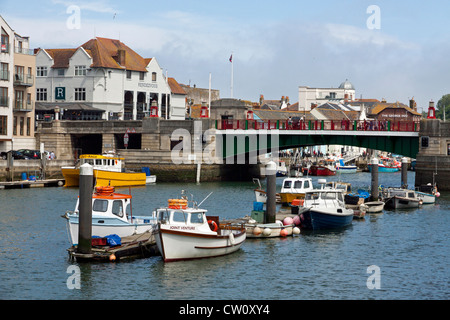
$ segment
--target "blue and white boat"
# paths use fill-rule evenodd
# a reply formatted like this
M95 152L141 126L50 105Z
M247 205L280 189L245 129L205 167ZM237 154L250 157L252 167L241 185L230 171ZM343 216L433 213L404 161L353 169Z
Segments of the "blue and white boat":
M383 161L378 163L378 172L382 173L391 172L396 172L400 170L399 166L394 164L391 162L390 162ZM372 164L368 164L369 171L372 172Z
M324 188L326 181L323 179L319 179L319 184L322 184L322 188L305 192L304 209L300 215L300 228L317 230L322 229L332 229L345 227L351 224L354 216L354 211L345 207L343 190L331 188Z
M345 165L343 159L339 159L339 162L336 163L336 167L337 173L356 173L357 171L357 166L355 165Z
M416 196L423 201L423 204L433 204L436 202L436 198L440 196L440 194L437 190L437 187L430 184L429 182L429 184L416 187L415 192Z
M96 187L92 197L92 236L101 238L110 235L116 235L121 238L137 234L141 234L147 232L153 232L158 224L155 216L136 216L132 214L131 205L132 196L127 194L114 193L114 187ZM66 218L68 230L71 242L74 246L78 244L79 216L79 198L74 211L67 211L62 217Z

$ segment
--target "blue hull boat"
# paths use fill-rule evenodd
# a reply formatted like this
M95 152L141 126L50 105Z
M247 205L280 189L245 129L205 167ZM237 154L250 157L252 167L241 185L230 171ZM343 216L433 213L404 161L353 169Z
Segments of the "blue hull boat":
M387 172L395 172L399 171L399 168L397 167L392 167L386 166L379 164L378 167L378 172L382 172L380 173ZM372 164L369 164L368 167L370 172L372 172Z
M303 219L301 226L306 229L318 230L327 229L332 229L341 228L352 224L353 216L353 211L346 215L342 215L342 213L338 215L331 214L317 209L311 209L308 211L302 213Z

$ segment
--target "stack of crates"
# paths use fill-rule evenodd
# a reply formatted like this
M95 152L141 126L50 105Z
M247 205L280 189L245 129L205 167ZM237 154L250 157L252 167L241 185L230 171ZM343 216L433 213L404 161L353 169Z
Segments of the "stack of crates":
M264 223L264 220L265 212L263 209L263 204L264 203L255 201L254 203L253 201L253 209L251 212L251 218L257 222L258 223Z

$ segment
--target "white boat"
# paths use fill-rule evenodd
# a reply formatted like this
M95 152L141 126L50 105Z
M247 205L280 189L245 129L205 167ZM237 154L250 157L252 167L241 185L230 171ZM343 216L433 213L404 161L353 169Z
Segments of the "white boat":
M336 164L336 169L338 173L344 173L342 174L349 173L356 173L357 171L357 166L355 165L346 165L342 159L339 159L338 163L337 161Z
M382 191L382 198L385 203L385 207L390 208L396 209L413 208L418 208L423 202L416 194L414 190L410 190L401 188L384 188Z
M378 213L383 211L385 203L382 201L372 201L370 202L366 202L363 204L360 205L366 208L365 209L366 213Z
M276 176L278 177L282 177L287 175L288 171L287 167L285 162L280 160L280 161L277 162Z
M282 205L287 206L291 204L294 199L303 199L307 191L313 190L313 184L311 178L299 177L294 177L290 178L285 178L284 180L279 194Z
M436 198L440 196L440 194L437 190L437 187L430 184L429 182L429 184L416 187L415 192L417 197L423 200L423 204L433 204L436 202Z
M280 221L273 223L259 224L250 220L249 222L245 224L246 232L246 238L261 238L280 237L284 237L293 235L293 230L295 226L294 224L285 225Z
M303 207L308 209L300 213L301 228L317 230L322 229L338 228L347 226L351 224L354 216L354 210L345 208L343 190L339 189L323 188L327 181L323 179L319 179L319 184L321 184L322 188L306 192Z
M220 256L232 253L238 250L244 242L246 238L246 230L244 225L220 224L217 216L206 216L207 210L198 208L195 204L189 208L187 204L187 199L184 198L180 199L169 199L169 203L168 207L156 209L156 214L158 218L158 225L155 237L158 248L165 262L213 257Z
M266 204L267 200L267 195L266 191L262 189L261 184L258 178L253 178L253 182L256 183L258 183L258 188L254 189L255 196L256 202L260 202L264 204ZM280 197L279 193L276 193L276 203L280 203Z
M92 196L92 236L103 237L114 234L120 237L124 237L147 232L152 232L156 226L156 217L152 216L136 216L132 214L132 209L131 204L132 196L128 194L114 193L114 187L96 187L95 192ZM78 198L74 211L67 211L63 217L67 219L67 223L70 239L74 246L78 244L79 216L79 200Z

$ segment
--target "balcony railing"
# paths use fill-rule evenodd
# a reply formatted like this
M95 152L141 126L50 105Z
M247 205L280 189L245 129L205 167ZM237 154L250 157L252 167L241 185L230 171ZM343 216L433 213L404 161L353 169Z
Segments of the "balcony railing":
M34 82L34 78L33 75L29 74L25 74L15 73L14 76L14 85L29 86L33 86Z
M247 129L264 130L306 130L359 131L392 131L415 132L419 132L420 128L420 121L405 121L373 120L360 121L340 120L315 120L299 121L283 119L281 120L216 120L216 129L221 130L232 129L249 130Z
M34 51L33 49L29 49L25 48L15 47L15 53L17 53L29 55L34 55Z
M33 101L29 100L16 100L14 104L14 111L19 112L31 112L33 109Z

